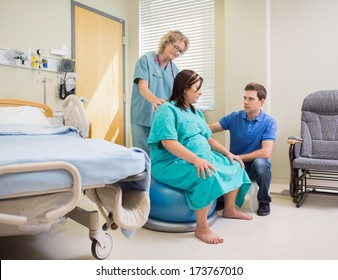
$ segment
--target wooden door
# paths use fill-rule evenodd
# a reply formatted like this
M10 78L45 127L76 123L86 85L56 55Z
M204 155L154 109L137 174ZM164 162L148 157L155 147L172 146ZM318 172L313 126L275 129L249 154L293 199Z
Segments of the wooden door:
M125 146L124 101L124 49L123 45L124 27L124 22L113 17L90 8L79 3L73 3L73 49L75 56L76 70L78 77L76 88L76 95L91 101L85 104L86 110L91 126L92 138L100 138L120 144Z

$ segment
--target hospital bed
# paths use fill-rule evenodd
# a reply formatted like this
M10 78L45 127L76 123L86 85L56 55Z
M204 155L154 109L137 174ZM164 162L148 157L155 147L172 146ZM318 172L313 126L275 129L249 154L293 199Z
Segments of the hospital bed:
M49 230L55 223L65 223L68 217L89 228L89 237L92 241L91 250L94 257L98 259L105 259L110 253L112 249L112 238L106 230L120 228L125 236L129 238L147 222L150 208L149 194L150 178L150 164L148 156L142 150L135 148L128 148L100 139L89 139L90 129L83 105L75 95L69 95L64 103L62 118L54 118L52 110L46 105L28 101L0 98L0 236L6 236L35 234ZM79 202L84 194L96 204L97 210L91 211L79 207ZM104 218L105 222L101 228L99 224L99 212Z

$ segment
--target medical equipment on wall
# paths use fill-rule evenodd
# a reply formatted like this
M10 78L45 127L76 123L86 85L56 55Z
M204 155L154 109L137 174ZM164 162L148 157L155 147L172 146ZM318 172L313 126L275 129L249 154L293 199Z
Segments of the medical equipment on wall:
M44 60L44 66L45 64L47 69L47 58L44 58L40 57L44 54L44 50L42 49L38 49L36 52L36 56L34 53L31 57L31 64L32 68L39 69L39 70L42 69L42 60Z
M7 52L7 60L10 65L23 66L27 66L28 63L29 65L30 59L30 55L29 51L26 52L18 50L19 49L9 49Z
M52 57L46 56L43 49L38 49L32 52L30 48L26 48L28 49L23 51L18 49L13 48L9 49L3 48L0 47L0 65L4 65L17 67L35 70L38 70L40 74L40 70L51 72L59 72L60 70L61 59Z
M65 99L68 95L73 94L75 94L77 76L75 72L74 73L75 67L75 61L71 59L62 59L60 67L60 72L65 72L64 76L59 76L59 96L61 99Z

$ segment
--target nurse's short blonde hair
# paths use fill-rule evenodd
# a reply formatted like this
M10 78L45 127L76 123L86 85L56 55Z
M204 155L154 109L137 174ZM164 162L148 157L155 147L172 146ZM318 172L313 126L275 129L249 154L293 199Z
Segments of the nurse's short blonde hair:
M177 30L172 30L165 34L161 39L159 43L159 51L157 52L161 53L163 52L167 44L174 43L178 41L183 41L185 45L183 52L184 54L188 49L189 43L189 39L181 32Z

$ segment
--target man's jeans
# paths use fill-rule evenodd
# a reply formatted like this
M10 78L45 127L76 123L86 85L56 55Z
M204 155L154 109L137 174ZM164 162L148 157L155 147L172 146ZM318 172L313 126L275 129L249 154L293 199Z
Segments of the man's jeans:
M271 197L269 193L270 186L271 180L271 163L268 159L258 158L251 162L244 162L245 166L245 168L251 180L257 181L256 182L259 187L259 189L257 197L259 203L267 203L267 204L271 203Z

